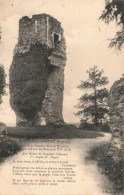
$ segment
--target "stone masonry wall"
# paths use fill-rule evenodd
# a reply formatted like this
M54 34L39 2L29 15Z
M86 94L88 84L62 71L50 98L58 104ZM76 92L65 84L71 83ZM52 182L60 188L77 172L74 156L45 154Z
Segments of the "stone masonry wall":
M38 43L42 45L46 45L48 48L52 49L52 52L48 58L47 62L45 63L49 70L49 75L47 79L47 88L45 97L43 102L41 111L39 111L35 117L35 125L41 125L42 121L42 118L47 124L50 123L54 123L59 124L63 123L63 117L62 113L63 105L63 101L64 79L64 68L66 64L66 47L63 29L62 30L61 23L54 18L46 14L40 14L38 15L34 15L30 18L26 16L20 19L19 24L19 33L18 42L16 46L14 52L14 56L18 53L25 53L29 51L31 46L32 45ZM20 113L21 114L16 114L17 116L17 122L19 125L19 121L25 121L25 120L24 116ZM30 65L29 63L29 67L30 69Z
M46 118L46 123L59 123L63 122L62 112L63 104L63 99L64 81L64 77L61 77L61 75L64 75L64 67L60 67L62 68L56 68L56 69L51 71L50 74L48 81L48 87L42 109L42 113L45 119Z
M65 40L63 34L63 30L61 27L61 23L52 17L46 14L41 14L37 15L33 15L32 18L30 18L26 16L19 20L19 34L18 43L15 48L15 53L19 52L24 52L30 49L31 44L36 44L34 43L38 42L42 44L46 44L48 47L53 48L54 48L54 52L56 52L65 57L66 53L65 54L66 49ZM59 46L55 48L54 43L54 33L58 34L59 35L61 40L58 45Z

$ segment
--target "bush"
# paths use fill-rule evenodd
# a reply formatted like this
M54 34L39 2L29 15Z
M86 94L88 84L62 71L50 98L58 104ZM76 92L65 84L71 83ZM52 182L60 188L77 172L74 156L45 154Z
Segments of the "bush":
M21 146L14 140L16 139L9 138L4 136L3 138L0 138L0 161L1 161L5 160L3 159L13 155L17 152L21 150Z
M105 132L110 132L110 125L106 123L101 124L99 125L100 129L100 131Z
M101 124L103 123L99 123L97 127L92 123L82 122L84 123L81 123L79 128L85 130L93 131L97 131L110 132L110 128L109 124L105 123Z
M122 150L115 147L110 143L104 143L92 149L89 153L88 158L87 156L86 160L92 160L96 161L102 172L102 173L106 175L113 184L114 192L114 194L122 193L123 189L123 163L122 154Z
M94 129L94 125L90 123L84 122L80 124L79 128L85 130L93 130Z

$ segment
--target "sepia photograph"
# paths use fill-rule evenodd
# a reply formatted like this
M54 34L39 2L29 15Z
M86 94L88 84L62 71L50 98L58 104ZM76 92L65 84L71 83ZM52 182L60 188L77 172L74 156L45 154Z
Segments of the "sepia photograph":
M123 62L124 42L124 0L0 0L0 111L0 195L124 195L124 66Z

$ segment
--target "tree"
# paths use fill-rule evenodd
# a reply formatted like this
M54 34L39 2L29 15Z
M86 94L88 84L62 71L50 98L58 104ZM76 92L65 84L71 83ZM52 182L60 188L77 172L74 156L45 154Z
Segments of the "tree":
M111 40L110 45L109 43L109 47L114 47L119 50L121 49L124 42L124 0L106 0L106 3L105 8L103 12L100 17L100 19L102 19L105 23L109 24L111 21L115 20L118 26L119 25L120 27L120 31L116 32L116 36L112 39Z
M97 128L99 124L107 120L108 114L108 104L107 106L108 90L105 88L100 88L108 84L108 80L107 77L103 76L102 76L104 72L103 70L99 70L96 65L95 67L91 68L85 72L88 74L88 79L85 81L81 81L81 84L77 86L79 87L78 88L85 91L86 90L90 92L83 94L79 100L79 104L76 106L79 110L76 114L77 116L81 116L81 124L85 122L93 124Z
M3 65L0 64L0 105L2 102L2 97L5 93L6 81L6 76L5 71Z

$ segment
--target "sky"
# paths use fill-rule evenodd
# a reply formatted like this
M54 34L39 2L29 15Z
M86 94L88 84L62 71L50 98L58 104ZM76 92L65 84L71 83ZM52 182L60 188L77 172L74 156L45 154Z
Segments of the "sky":
M66 40L67 50L67 60L65 70L65 86L64 90L63 111L63 115L65 122L70 123L75 122L79 122L79 118L74 115L77 110L73 107L77 104L80 97L84 92L76 88L82 80L86 80L87 78L86 70L96 65L97 65L99 69L104 69L104 75L108 77L109 81L108 88L110 88L114 82L120 78L123 72L123 60L122 56L124 50L120 51L116 51L113 49L108 48L109 43L109 39L114 37L116 32L118 28L114 22L108 25L98 19L102 12L105 4L104 0L0 0L0 25L2 28L2 40L0 46L0 64L3 64L5 68L7 76L7 82L9 82L9 69L12 61L14 48L17 43L18 35L18 23L20 18L24 16L28 16L30 17L35 14L39 14L44 13L48 14L54 17L61 22L61 24L64 30L64 35ZM8 125L15 125L16 119L14 111L11 109L9 101L9 89L7 89L7 95L3 97L3 102L1 106L0 113L0 121L4 122Z

